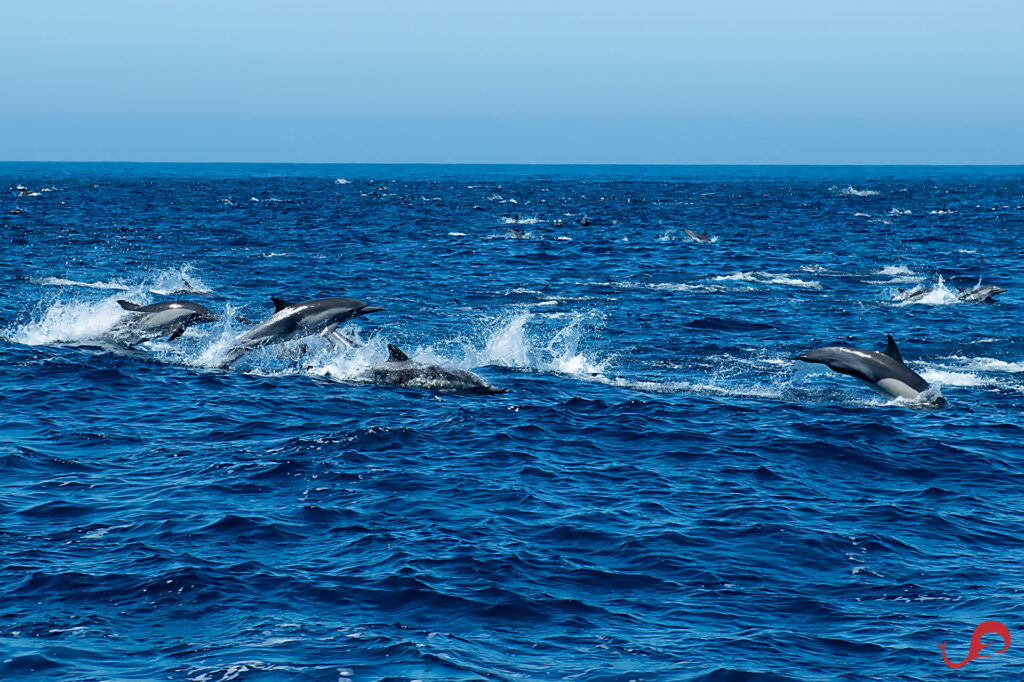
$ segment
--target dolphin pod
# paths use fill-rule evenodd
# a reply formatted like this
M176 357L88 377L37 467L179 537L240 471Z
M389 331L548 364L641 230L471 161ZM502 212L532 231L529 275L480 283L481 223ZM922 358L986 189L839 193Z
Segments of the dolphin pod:
M904 364L902 357L892 336L888 334L886 350L880 352L839 345L826 346L803 353L796 358L804 362L824 364L836 372L852 376L888 399L902 398L921 401L923 393L929 389L929 384L919 375ZM927 406L939 408L946 405L946 400L939 395Z
M247 353L261 347L319 334L343 348L357 348L358 343L336 332L339 325L360 316L385 309L380 306L372 306L354 299L336 297L311 300L295 303L278 298L271 299L275 306L275 313L239 337L227 352L219 367L228 368ZM192 325L221 319L202 304L185 301L169 301L145 306L119 299L118 304L131 314L117 323L110 333L112 339L129 347L168 334L170 341L179 337ZM396 346L388 344L389 358L383 366L371 368L367 374L368 381L375 384L457 393L480 394L500 394L506 391L492 385L481 377L468 371L414 362Z
M272 297L276 312L240 336L224 355L219 367L228 368L249 352L262 347L320 334L345 349L358 348L358 343L338 333L338 325L385 308L349 298L333 297L295 302ZM834 371L854 377L887 399L902 398L920 402L923 408L943 408L948 402L940 395L926 401L929 384L905 364L893 338L890 334L884 351L867 350L839 344L826 346L802 353L795 359L809 363L824 364ZM144 305L117 300L128 315L114 326L110 333L113 340L130 347L164 335L172 342L192 326L220 319L217 314L201 304L180 300ZM369 381L376 384L450 392L486 394L497 394L506 392L471 372L415 362L396 346L388 344L389 358L385 364L371 368L366 374ZM993 296L1006 290L996 286L980 284L972 288L958 288L958 299L967 302L989 302ZM919 289L908 292L907 299L913 300L932 289ZM706 232L689 235L704 242L708 238Z

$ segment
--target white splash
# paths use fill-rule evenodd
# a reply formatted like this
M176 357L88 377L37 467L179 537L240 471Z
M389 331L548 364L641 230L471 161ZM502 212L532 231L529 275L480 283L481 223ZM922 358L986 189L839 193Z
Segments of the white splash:
M118 321L124 315L124 311L116 301L116 295L97 302L74 299L67 300L58 298L39 311L35 317L24 324L5 330L2 335L17 343L33 346L67 343L78 343L102 338Z
M917 287L913 289L893 292L890 298L901 306L912 305L949 305L959 303L960 299L957 294L946 286L940 274L935 285L928 287Z
M848 196L864 197L877 196L881 193L875 190L861 190L854 188L851 184L846 187L841 189L834 187L829 188L833 191L838 191L841 195Z
M582 315L577 315L545 341L542 332L528 333L527 324L534 320L530 312L520 312L509 317L495 321L482 349L467 353L468 364L475 366L491 365L510 368L588 377L599 375L606 370L609 361L595 358L579 349L584 327Z

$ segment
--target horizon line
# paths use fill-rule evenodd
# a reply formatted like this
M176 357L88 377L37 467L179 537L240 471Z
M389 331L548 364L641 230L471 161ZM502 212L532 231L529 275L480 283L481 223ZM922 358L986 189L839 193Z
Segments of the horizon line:
M900 163L884 162L878 163L822 162L701 162L666 163L618 162L477 162L383 161L236 161L220 160L216 161L122 160L46 160L2 159L0 164L138 164L167 165L174 164L207 165L327 165L402 166L611 166L634 167L785 167L789 166L850 167L1011 167L1024 166L1024 161L1017 163L984 163L970 162L948 163Z

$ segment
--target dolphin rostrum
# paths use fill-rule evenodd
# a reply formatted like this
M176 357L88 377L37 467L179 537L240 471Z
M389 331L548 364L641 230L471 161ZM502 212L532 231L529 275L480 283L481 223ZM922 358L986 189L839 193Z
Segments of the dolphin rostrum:
M389 356L387 363L369 369L369 379L376 384L454 393L487 394L499 394L507 392L490 384L480 376L464 370L444 368L438 365L428 365L413 361L402 351L394 345L388 344Z
M130 346L170 333L169 341L181 336L188 327L200 323L216 321L220 318L205 306L188 301L169 301L144 306L124 300L117 300L118 304L130 314L113 327L110 334L113 339Z
M891 400L900 397L914 400L920 398L921 394L930 387L922 377L906 366L892 336L887 335L887 348L882 352L861 349L839 345L827 346L803 353L797 359L806 362L824 364L836 372L853 376L880 394ZM946 406L946 400L939 396L930 402L930 406L941 407Z
M370 306L360 301L346 298L324 298L295 303L277 298L272 298L276 311L273 315L241 336L228 351L224 360L220 366L226 368L250 351L266 345L281 343L294 339L321 333L330 328L332 332L339 324L363 315L385 309L379 306Z

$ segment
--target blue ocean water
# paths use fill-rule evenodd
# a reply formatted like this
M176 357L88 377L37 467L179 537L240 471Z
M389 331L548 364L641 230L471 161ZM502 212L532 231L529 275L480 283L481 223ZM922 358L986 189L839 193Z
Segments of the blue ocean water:
M20 164L1 164L0 377L0 679L117 680L573 679L578 680L861 680L1008 679L1024 670L1024 453L1021 237L1024 233L1024 167L649 167ZM387 308L346 326L364 345L344 352L317 338L256 351L229 371L215 367L234 337L272 312L271 295L297 300L344 295ZM890 333L908 363L949 400L944 410L927 411L874 394L851 378L793 360L798 353L836 340L879 350ZM105 334L124 314L116 299L145 303L184 298L209 306L224 318L128 351L105 342ZM385 361L390 342L419 362L472 371L508 392L485 397L373 385L366 372ZM987 619L1005 623L1015 639L955 671L944 665L939 642L954 663L966 657L974 628ZM959 302L955 289L980 282L1008 289L986 305ZM709 232L711 244L692 241L682 228ZM935 287L911 302L899 290Z

